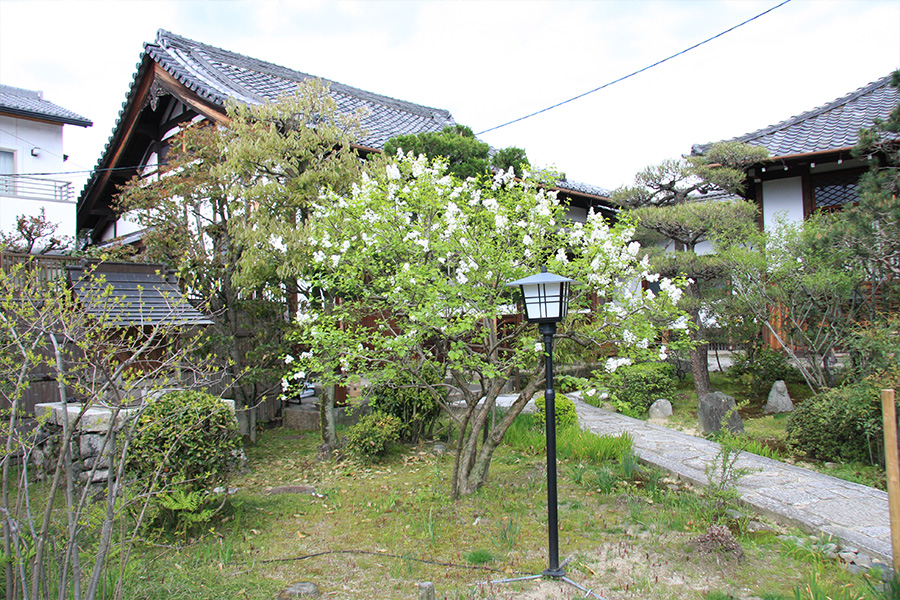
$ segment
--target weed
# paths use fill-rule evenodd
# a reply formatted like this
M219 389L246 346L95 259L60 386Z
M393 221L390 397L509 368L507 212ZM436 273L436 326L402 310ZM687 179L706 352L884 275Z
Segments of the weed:
M900 575L894 573L892 577L888 578L883 584L873 584L870 579L866 579L865 583L873 600L900 600Z
M620 471L624 479L631 480L639 469L638 462L638 457L632 445L627 447L623 448L618 458Z
M520 527L517 520L513 517L505 516L500 521L498 533L495 539L495 544L500 551L507 553L511 552L519 539Z
M434 510L430 507L427 517L424 522L424 528L428 539L431 545L435 545L436 533L436 520L434 516Z
M703 595L703 600L737 600L736 597L729 593L718 591L712 591L707 593Z
M830 586L822 582L818 572L814 572L807 580L806 582L797 586L793 590L794 596L794 600L858 600L859 596L853 593L848 585L842 585L834 589Z
M613 470L608 467L600 467L594 471L592 480L597 490L604 494L611 494L614 490L619 480L618 476Z
M725 433L718 437L720 448L712 462L706 465L705 472L708 483L706 494L709 504L710 520L714 522L720 519L724 514L725 508L740 496L735 487L740 479L754 472L754 469L736 466L746 445L746 438Z
M587 465L581 463L568 467L570 477L575 484L579 485L583 485L584 479L584 475L587 473L588 469Z
M465 560L470 563L478 565L482 564L492 563L495 559L492 553L486 550L481 549L477 549L469 552L464 555Z

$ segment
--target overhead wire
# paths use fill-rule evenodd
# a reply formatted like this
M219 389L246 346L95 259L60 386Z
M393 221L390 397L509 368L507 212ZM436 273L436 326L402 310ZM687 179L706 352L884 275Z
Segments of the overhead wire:
M612 86L665 63L704 45L756 20L792 1L793 0L783 0L779 3L762 12L687 48L635 71L587 91L552 105L493 127L480 131L475 135L482 135L525 120L562 106ZM50 176L54 175L91 174L124 170L142 169L149 165L102 168L54 172L42 172L11 174L17 176ZM28 140L14 136L30 144ZM11 135L15 134L1 130Z
M654 63L595 88L524 116L512 120L476 133L477 136L487 133L530 118L549 111L619 83L671 60L727 34L783 6L793 0L784 0L778 4L728 29Z

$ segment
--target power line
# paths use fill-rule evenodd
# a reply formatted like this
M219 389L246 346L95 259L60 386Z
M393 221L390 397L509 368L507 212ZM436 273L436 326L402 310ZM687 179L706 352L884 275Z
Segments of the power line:
M550 106L529 114L479 132L475 135L481 135L527 119L559 107L606 88L653 68L697 48L759 18L790 2L792 0L784 0L778 4L726 30L652 64L593 89Z
M43 145L33 142L14 133L1 128L0 127L0 132L7 134L24 143L31 146L40 148L44 151L52 155L65 161L67 160L66 155L61 156L43 146ZM75 164L79 164L77 162L73 161Z
M7 177L43 176L82 174L89 174L120 171L139 170L152 165L144 164L143 165L116 167L79 170L56 172L39 172L23 173L3 174Z

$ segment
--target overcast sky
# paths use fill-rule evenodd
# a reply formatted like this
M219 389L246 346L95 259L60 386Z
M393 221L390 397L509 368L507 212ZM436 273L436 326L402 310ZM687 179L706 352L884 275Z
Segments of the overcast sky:
M65 126L65 147L72 170L93 168L113 128L144 46L161 28L186 37L373 92L450 111L456 120L479 132L585 92L690 47L778 4L780 0L711 1L504 1L314 1L0 0L0 83L44 92L44 98L93 120L92 128ZM757 20L649 71L543 114L479 136L494 147L522 146L534 164L559 168L571 179L611 188L629 183L640 168L690 152L691 145L734 137L777 122L837 98L900 67L900 1L794 0ZM87 175L70 175L76 186L79 191Z

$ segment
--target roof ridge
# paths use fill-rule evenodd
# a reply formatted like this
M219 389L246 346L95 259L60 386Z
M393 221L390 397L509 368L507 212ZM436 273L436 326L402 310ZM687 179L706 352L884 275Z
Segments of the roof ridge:
M761 129L748 133L732 139L745 142L754 138L763 136L794 125L845 105L865 95L890 84L891 74L888 75L859 88L852 92L822 105Z
M378 94L357 88L326 78L316 76L270 62L201 42L173 33L161 28L157 33L157 43L164 49L170 50L174 49L167 42L172 41L192 50L201 50L214 57L227 58L231 66L240 66L240 62L246 63L246 67L264 73L274 75L300 83L306 79L319 79L328 84L332 92L345 94L387 106L391 106L411 113L428 116L438 114L445 118L450 116L449 111ZM259 97L248 90L234 90L248 96ZM218 82L234 89L233 82L224 82L216 78ZM154 45L149 43L144 46Z
M34 99L43 100L43 92L38 90L32 90L24 88L21 88L4 84L0 84L0 92L3 92L11 94L18 95Z

